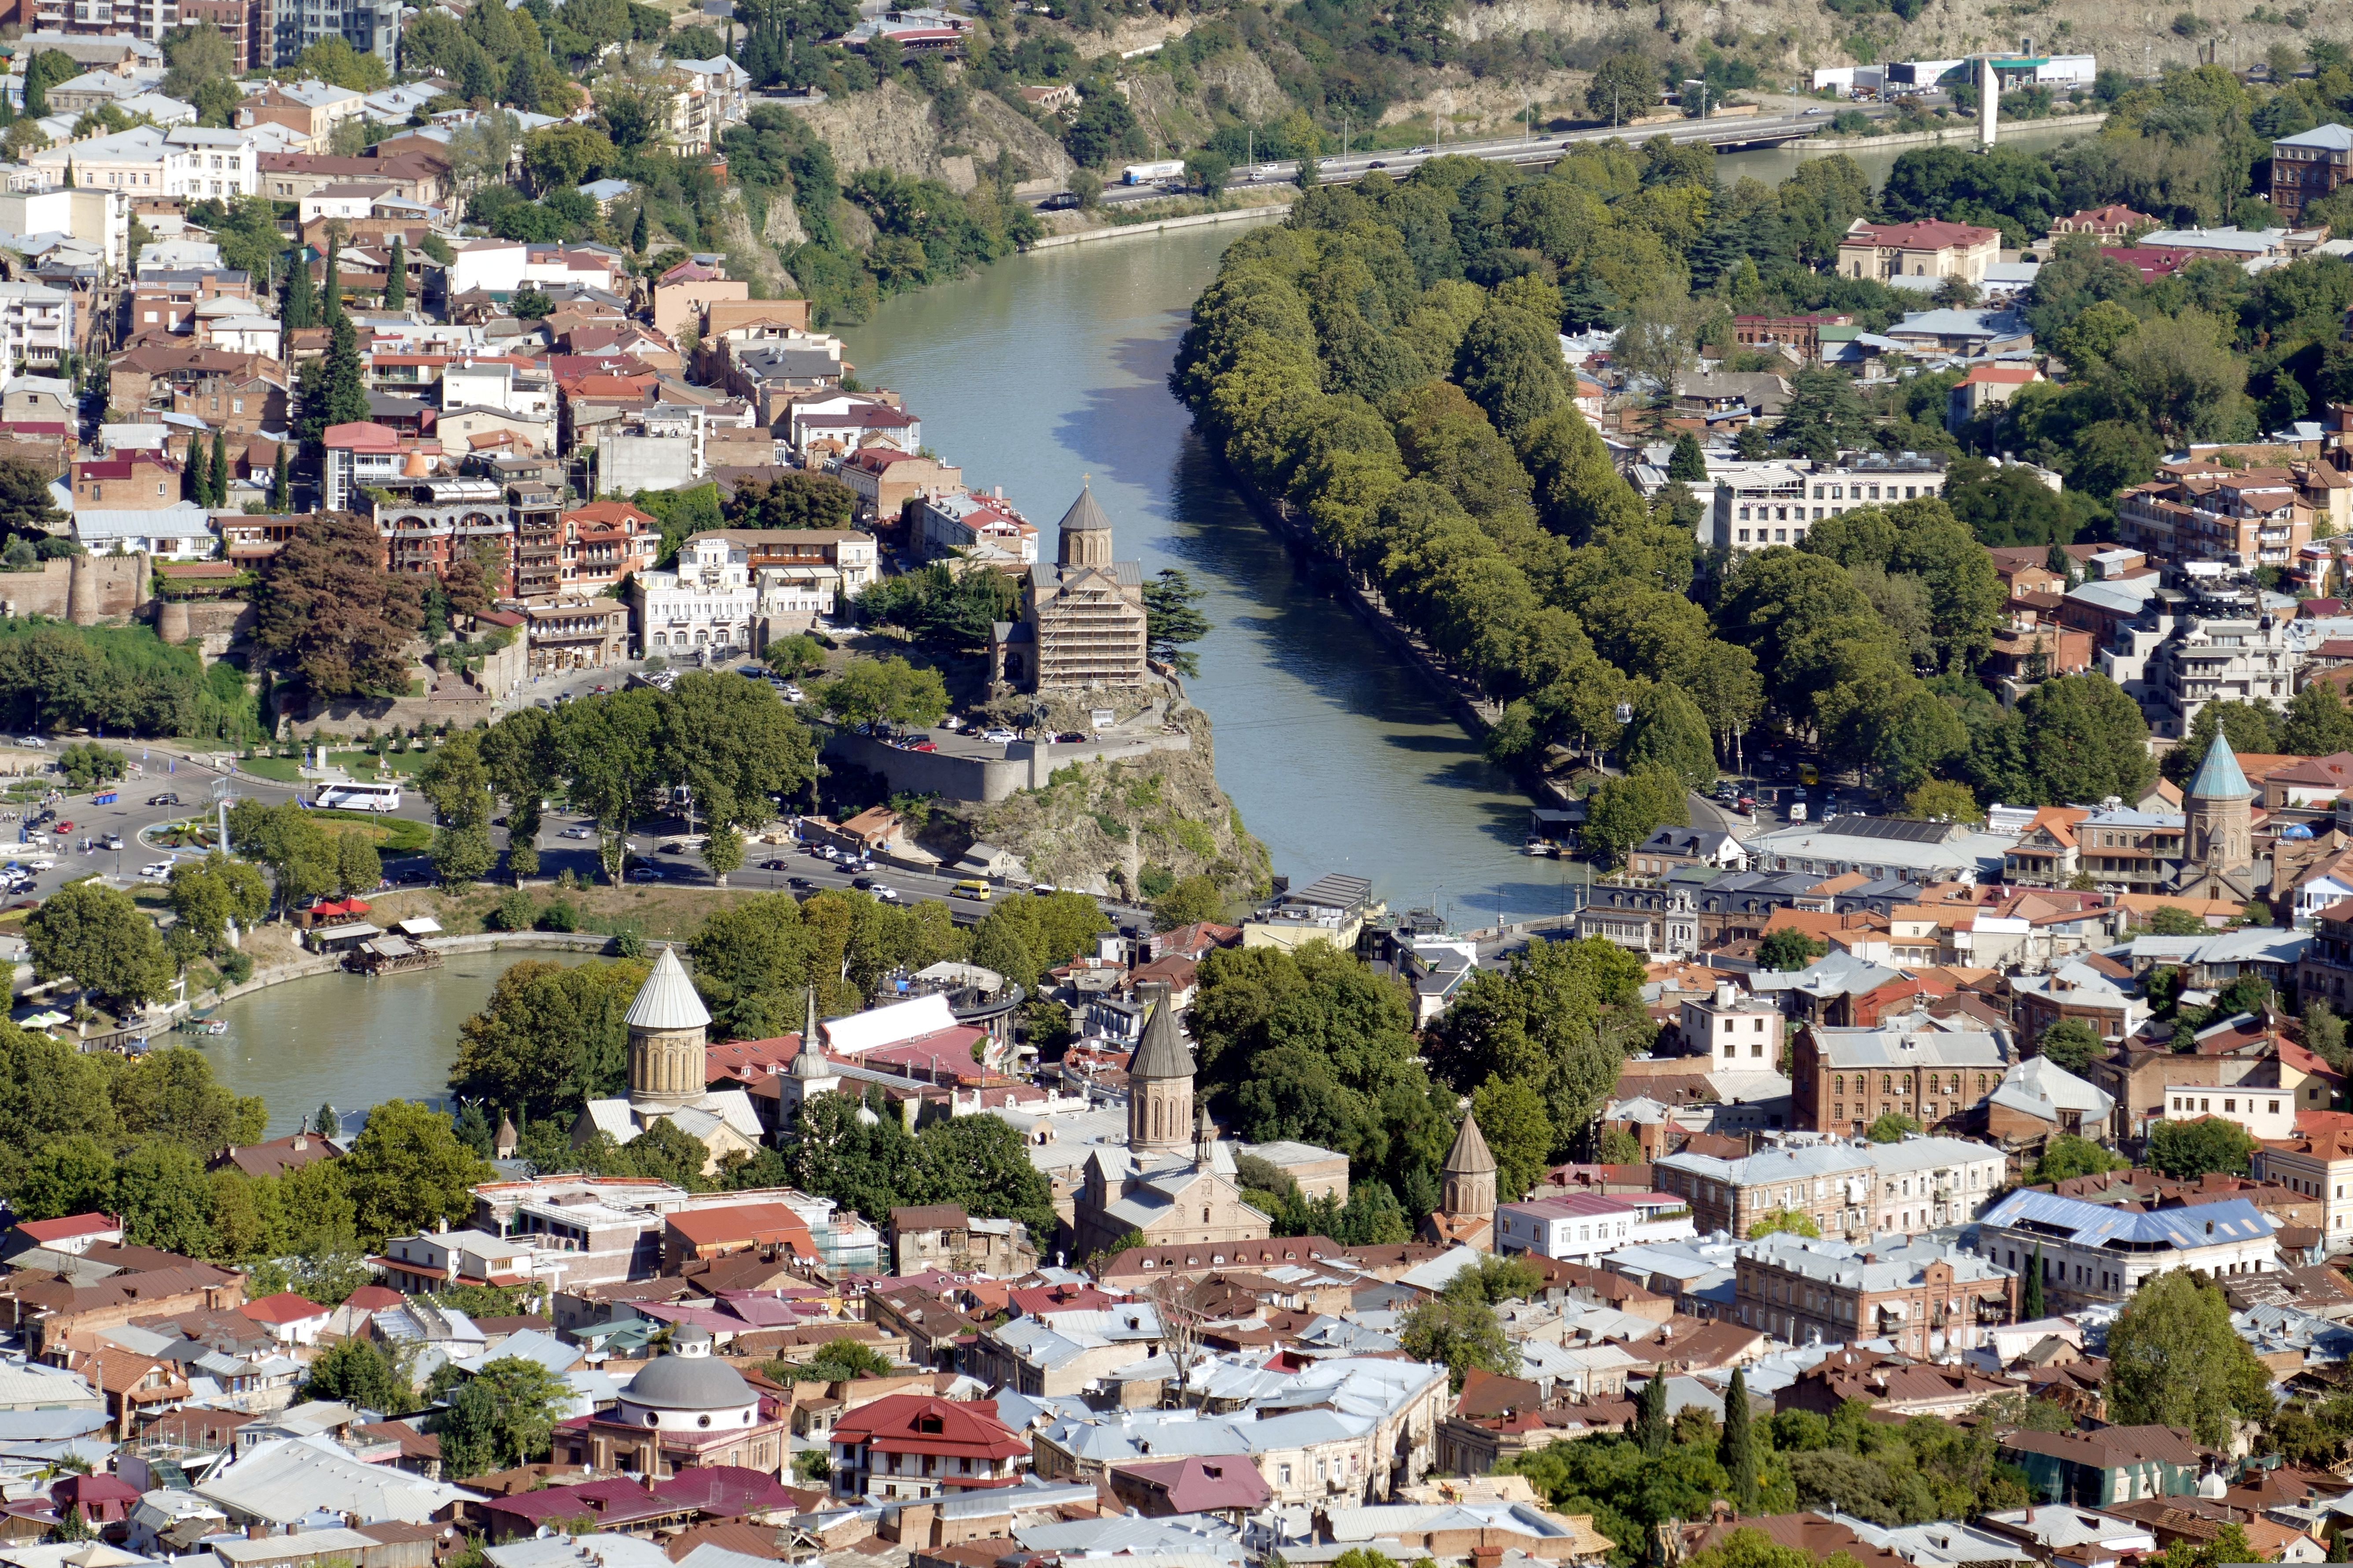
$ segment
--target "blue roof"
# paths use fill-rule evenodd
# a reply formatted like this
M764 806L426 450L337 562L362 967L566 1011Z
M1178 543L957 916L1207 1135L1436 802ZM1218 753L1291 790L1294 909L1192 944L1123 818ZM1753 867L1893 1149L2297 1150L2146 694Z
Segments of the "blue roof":
M2188 792L2190 796L2211 798L2251 798L2253 794L2224 735L2218 730L2211 746Z
M1979 1224L1997 1228L2024 1224L2070 1232L2073 1245L2097 1247L2110 1245L2155 1244L2188 1248L2257 1239L2272 1235L2278 1226L2244 1198L2139 1214L2079 1199L2028 1189L2014 1192L1983 1215Z
M2308 147L2335 151L2353 150L2353 131L2342 124L2331 123L2292 136L2279 139L2274 144L2295 147Z

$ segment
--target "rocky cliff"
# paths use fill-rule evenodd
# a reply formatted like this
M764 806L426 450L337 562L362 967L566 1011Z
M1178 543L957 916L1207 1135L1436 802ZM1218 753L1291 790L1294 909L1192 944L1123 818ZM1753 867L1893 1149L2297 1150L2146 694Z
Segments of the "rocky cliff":
M904 176L938 180L962 195L978 185L981 170L1008 153L1018 163L1022 180L1062 180L1074 166L1053 134L988 93L969 93L956 124L942 126L939 107L894 81L871 91L828 101L800 111L813 130L826 142L844 178L864 169L881 168Z

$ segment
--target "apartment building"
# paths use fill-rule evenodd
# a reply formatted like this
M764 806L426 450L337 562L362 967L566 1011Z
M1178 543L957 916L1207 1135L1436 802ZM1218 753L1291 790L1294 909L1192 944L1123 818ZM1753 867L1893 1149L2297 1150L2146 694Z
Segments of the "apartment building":
M897 525L908 502L928 495L954 493L964 489L962 468L918 454L885 447L862 448L839 458L828 470L858 496L860 520L883 528Z
M990 496L960 491L919 498L911 510L911 542L926 557L959 556L1004 566L1036 564L1039 555L1039 529L1003 499L1000 491Z
M2168 1086L2160 1121L2190 1121L2211 1119L2231 1121L2242 1127L2258 1141L2289 1138L2295 1134L2298 1098L2294 1089L2245 1082L2222 1082L2210 1076Z
M361 118L367 103L364 94L318 80L304 80L288 83L269 81L243 99L237 106L232 121L238 130L248 130L266 124L281 126L303 140L310 153L322 154L330 152L333 130L346 121Z
M1562 1261L1598 1267L1603 1255L1625 1247L1690 1239L1696 1234L1691 1207L1681 1195L1645 1192L1641 1194L1574 1194L1501 1205L1495 1213L1495 1251L1505 1255L1526 1252Z
M1782 1210L1805 1216L1825 1236L1868 1234L1872 1224L1876 1170L1867 1152L1845 1143L1771 1146L1736 1160L1683 1151L1653 1162L1654 1181L1661 1193L1680 1197L1692 1210L1694 1226L1699 1232L1725 1231L1743 1237L1757 1220Z
M1715 504L1702 524L1702 543L1739 552L1804 542L1806 524L1860 506L1940 497L1946 478L1943 454L1843 453L1834 461L1805 463L1730 461L1710 464Z
M2285 225L2297 226L2306 206L2353 181L2353 130L2340 123L2332 123L2274 141L2271 171L2271 205Z
M1973 284L1983 284L1988 268L2000 260L2000 236L1998 230L1971 225L1936 221L1874 226L1858 219L1838 244L1837 269L1840 276L1883 281L1894 276L1941 278L1957 277Z
M389 499L372 501L372 510L384 545L385 572L444 577L459 561L473 557L488 563L492 595L504 598L514 594L512 531L500 485L481 478L402 477L376 485Z
M0 281L0 369L8 374L53 374L75 344L75 303L72 292L35 281Z
M1735 342L1740 346L1753 349L1784 344L1795 350L1810 363L1820 359L1821 330L1825 327L1843 327L1854 324L1852 315L1826 312L1815 312L1791 316L1739 315L1733 318Z
M2184 1267L2215 1279L2275 1270L2279 1267L2274 1221L2244 1198L2143 1212L2023 1188L1996 1202L1975 1226L1975 1246L1980 1256L2012 1271L2031 1270L2040 1257L2046 1307L2061 1312L2128 1298L2151 1276Z
M602 596L591 598L571 597L523 606L527 624L529 667L533 675L612 667L630 658L631 641L628 610L620 601Z
M1921 1358L1945 1351L1972 1351L1989 1342L1989 1331L2016 1319L2021 1282L2017 1273L1957 1246L1927 1240L1894 1245L1808 1238L1783 1233L1740 1245L1734 1267L1734 1320L1793 1343L1851 1344L1861 1339L1886 1338L1902 1352Z
M2007 1157L2000 1149L1969 1139L1933 1136L1908 1136L1895 1142L1868 1145L1864 1149L1875 1170L1870 1225L1876 1234L1912 1234L1973 1219L2008 1182Z
M1685 1047L1709 1058L1719 1070L1778 1071L1780 1067L1784 1018L1777 1005L1724 983L1710 995L1683 1001L1679 1023Z
M2278 1182L2321 1203L2324 1215L2322 1225L2327 1250L2333 1255L2353 1250L2353 1129L2332 1127L2306 1132L2294 1131L2262 1142L2253 1153L2251 1173L2256 1181Z
M2012 1061L2006 1037L1992 1032L1942 1027L1916 1013L1878 1027L1810 1026L1800 1030L1791 1054L1794 1121L1799 1128L1858 1136L1881 1115L1908 1115L1926 1127L1962 1113L1989 1097Z
M662 548L659 521L626 501L596 501L566 511L562 515L561 582L566 595L596 595L618 584L634 574L652 568Z
M2140 893L2161 892L2170 878L2169 866L2179 862L2184 853L2186 820L2179 812L2144 811L2132 806L2102 807L2086 815L2073 831L2076 843L2074 874L2088 875L2102 890Z
M2031 1041L2060 1022L2070 1020L2085 1024L2103 1040L2115 1044L2137 1033L2147 1020L2151 1010L2147 1001L2099 969L2082 962L2070 962L2043 973L2017 975L2011 979L2012 1014L2020 1036Z
M2176 562L2219 562L2251 572L2262 566L2287 567L2313 534L2313 510L2301 493L2298 477L2284 466L2234 470L2177 470L2118 493L2118 524L2123 543L2158 558Z
M2287 621L2267 615L2210 620L2194 616L2179 617L2169 634L2150 651L2144 672L2141 701L2154 736L2181 738L2191 734L2200 713L2209 701L2232 701L2284 708L2294 695L2304 656L2302 640L2291 635Z
M111 511L163 510L177 507L182 498L183 467L164 452L124 449L104 458L78 460L72 468L72 487L77 509Z
M747 111L751 83L749 74L732 58L723 54L706 60L670 60L656 81L667 97L665 130L671 147L682 153L708 153L717 147L727 127L743 121Z
M355 510L365 489L401 479L402 453L398 433L386 426L364 421L329 426L322 437L325 451L324 510Z

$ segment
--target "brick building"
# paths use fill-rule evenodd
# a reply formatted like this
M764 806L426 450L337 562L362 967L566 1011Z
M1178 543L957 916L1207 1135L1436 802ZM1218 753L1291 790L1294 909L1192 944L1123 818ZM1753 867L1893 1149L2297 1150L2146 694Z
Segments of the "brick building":
M1909 1115L1926 1127L1964 1113L1989 1096L2011 1063L2006 1037L1989 1031L1948 1026L1926 1015L1914 1013L1882 1028L1810 1026L1800 1031L1792 1051L1793 1121L1800 1129L1858 1134L1881 1115Z
M1951 1246L1925 1240L1893 1247L1778 1234L1742 1245L1734 1268L1735 1319L1792 1343L1853 1343L1858 1340L1884 1337L1906 1355L1936 1354L1928 1338L1941 1334L1946 1349L1970 1350L1985 1343L1985 1330L2015 1320L2021 1281L2015 1272Z

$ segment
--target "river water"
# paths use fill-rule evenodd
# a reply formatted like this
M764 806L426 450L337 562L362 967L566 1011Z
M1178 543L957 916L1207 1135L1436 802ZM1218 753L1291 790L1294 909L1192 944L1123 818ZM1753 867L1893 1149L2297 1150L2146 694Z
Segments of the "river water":
M455 1058L460 1026L485 1005L500 975L516 963L529 958L567 965L588 961L586 954L558 951L503 951L455 955L438 970L372 979L343 973L293 981L233 998L216 1014L229 1028L215 1037L171 1037L194 1043L209 1058L216 1079L238 1093L267 1098L270 1138L293 1131L326 1103L349 1113L391 1100L428 1100L444 1093L448 1068Z
M1151 572L1181 566L1203 590L1215 629L1198 647L1202 673L1188 690L1214 721L1219 778L1282 872L1296 883L1331 870L1366 876L1393 907L1434 907L1459 930L1565 911L1581 867L1521 856L1530 802L1455 724L1424 683L1405 670L1348 609L1306 575L1240 501L1164 382L1188 309L1244 225L1234 224L1058 249L1010 259L968 279L890 300L869 324L844 333L862 381L899 391L923 422L923 443L963 467L967 484L997 487L1045 531L1041 551L1054 549L1052 527L1087 477L1113 522L1119 551ZM1781 181L1810 153L1786 148L1720 156L1719 177ZM2004 141L2042 151L2083 131L2007 131ZM1886 147L1857 154L1876 184L1904 149Z

